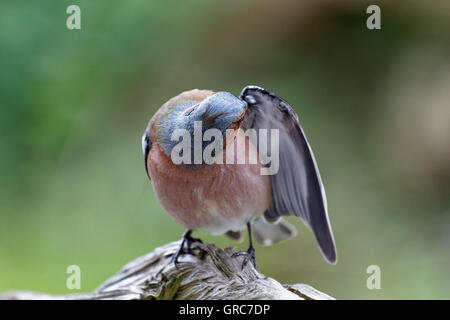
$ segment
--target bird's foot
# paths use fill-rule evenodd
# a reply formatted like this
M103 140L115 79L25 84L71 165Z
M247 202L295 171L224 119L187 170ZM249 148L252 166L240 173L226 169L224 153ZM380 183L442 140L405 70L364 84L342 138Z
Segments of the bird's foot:
M249 261L251 260L253 264L255 269L258 270L257 263L256 264L255 250L253 246L250 246L248 250L246 251L239 251L232 254L232 257L235 257L245 255L245 257L242 264L242 269L244 269L244 268Z
M173 256L171 262L173 262L177 268L178 260L178 258L183 254L187 253L188 254L192 254L191 249L192 251L191 245L196 242L203 243L201 239L197 238L195 238L191 236L192 230L187 230L187 231L183 233L182 239L180 246Z

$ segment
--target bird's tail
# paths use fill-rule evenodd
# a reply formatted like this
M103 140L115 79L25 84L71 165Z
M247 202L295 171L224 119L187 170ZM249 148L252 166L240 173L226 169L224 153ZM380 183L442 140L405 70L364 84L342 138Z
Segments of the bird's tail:
M256 241L264 245L270 245L277 242L293 237L297 235L297 231L295 227L289 223L281 219L276 223L270 223L261 218L259 218L252 223L252 230L254 234Z

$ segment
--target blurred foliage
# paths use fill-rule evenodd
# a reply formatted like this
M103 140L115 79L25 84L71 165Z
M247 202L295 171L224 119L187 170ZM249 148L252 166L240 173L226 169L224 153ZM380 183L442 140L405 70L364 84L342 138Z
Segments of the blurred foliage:
M247 84L260 85L278 94L295 107L315 152L326 188L331 219L338 247L339 261L337 266L328 266L322 258L311 234L298 220L290 219L300 230L299 237L270 247L257 247L257 255L262 272L283 282L305 282L338 298L450 298L449 266L450 214L450 33L450 6L448 2L399 1L379 3L382 9L382 31L369 31L365 26L367 1L205 1L129 1L45 0L37 2L2 0L0 6L0 290L23 289L67 294L65 269L72 264L80 265L82 273L82 291L90 291L130 260L180 236L183 228L171 220L160 206L145 175L140 139L149 118L163 102L182 91L194 88L231 91L236 94ZM82 13L82 30L69 31L66 27L66 8L71 4L80 5ZM366 268L373 264L380 265L382 273L382 290L368 290ZM213 237L201 231L197 235L221 246L236 245L224 237Z

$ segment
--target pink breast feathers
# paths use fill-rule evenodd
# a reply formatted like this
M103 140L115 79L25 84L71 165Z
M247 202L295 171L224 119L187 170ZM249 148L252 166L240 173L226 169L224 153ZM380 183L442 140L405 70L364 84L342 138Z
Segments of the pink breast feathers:
M255 147L245 138L246 149L245 156L239 152L233 154L234 162L229 159L223 164L215 164L193 169L187 169L182 166L173 164L171 160L161 149L158 143L154 143L150 152L147 163L149 172L156 195L165 209L172 218L189 229L205 229L214 234L222 234L230 230L237 231L246 227L246 223L255 218L261 216L271 203L271 189L269 176L260 174L265 169L259 162L255 164L249 163L248 158L252 156L257 158ZM231 156L224 153L225 158ZM244 161L239 157L245 157Z

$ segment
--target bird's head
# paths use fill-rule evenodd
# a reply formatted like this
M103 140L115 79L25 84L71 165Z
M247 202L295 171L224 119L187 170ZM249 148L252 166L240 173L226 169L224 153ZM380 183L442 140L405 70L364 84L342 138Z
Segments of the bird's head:
M247 107L247 103L232 94L228 92L222 92L212 93L210 95L200 100L176 100L176 104L160 119L158 126L158 139L163 150L168 156L172 155L173 148L183 140L186 142L186 137L179 134L183 133L188 134L190 139L191 151L191 158L194 159L194 153L199 151L194 149L196 144L195 139L200 139L202 152L206 147L212 143L215 139L210 137L212 131L208 129L215 129L214 133L220 133L224 142L228 143L230 139L227 135L227 129L239 129L244 118ZM202 160L200 166L205 164ZM199 166L198 162L193 166ZM190 164L183 164L190 167Z
M228 92L218 92L206 98L200 102L185 109L182 113L188 125L197 121L201 121L204 131L213 128L220 130L223 134L228 129L236 129L239 127L245 113L247 103Z

